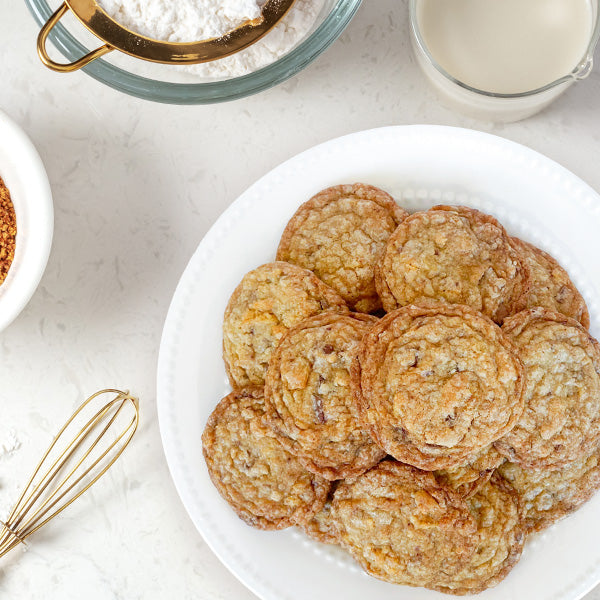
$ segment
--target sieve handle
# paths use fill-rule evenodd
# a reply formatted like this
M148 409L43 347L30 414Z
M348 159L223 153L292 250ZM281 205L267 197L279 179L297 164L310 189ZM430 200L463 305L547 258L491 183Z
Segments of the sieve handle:
M94 50L75 61L71 63L59 63L51 59L46 49L46 44L49 33L58 22L66 13L69 9L68 3L64 2L49 19L45 24L40 31L37 42L37 48L38 54L43 63L49 68L58 72L66 73L75 71L85 66L94 60L115 49L110 45L106 44Z

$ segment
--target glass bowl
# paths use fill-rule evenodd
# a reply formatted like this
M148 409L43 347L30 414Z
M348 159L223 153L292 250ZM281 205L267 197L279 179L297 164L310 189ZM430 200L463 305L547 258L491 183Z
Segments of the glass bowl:
M105 58L95 60L82 69L91 77L117 90L143 99L172 104L209 104L239 99L268 89L290 78L306 67L331 45L342 33L353 17L363 0L326 0L323 10L311 32L291 51L271 64L247 75L221 80L205 79L187 73L178 67L151 63L115 52ZM62 21L51 30L49 38L57 49L70 61L74 61L98 46L98 39L90 34L73 18ZM42 26L59 6L60 2L48 2L44 0L24 0L38 24Z

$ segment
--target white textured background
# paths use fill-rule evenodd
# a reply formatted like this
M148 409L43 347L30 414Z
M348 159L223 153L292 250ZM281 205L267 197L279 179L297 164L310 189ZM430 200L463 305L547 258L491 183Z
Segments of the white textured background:
M25 600L204 598L211 600L249 600L253 598L216 560L191 525L171 483L161 448L155 406L155 373L161 329L174 287L196 245L218 216L244 189L276 164L319 142L358 130L392 124L427 123L465 126L487 131L521 142L555 159L600 191L600 72L574 87L543 114L514 125L496 126L459 117L440 105L419 72L409 51L406 1L368 0L344 35L324 56L293 80L261 95L222 105L203 107L165 106L129 98L99 84L82 73L61 76L45 69L35 55L36 26L21 0L0 0L0 106L29 133L45 161L54 193L56 216L55 242L47 271L33 300L17 320L0 335L0 517L4 516L20 485L55 432L75 405L95 390L109 386L128 387L142 398L142 426L133 444L105 480L35 539L26 554L18 551L0 562L0 599ZM600 589L586 599L600 600Z

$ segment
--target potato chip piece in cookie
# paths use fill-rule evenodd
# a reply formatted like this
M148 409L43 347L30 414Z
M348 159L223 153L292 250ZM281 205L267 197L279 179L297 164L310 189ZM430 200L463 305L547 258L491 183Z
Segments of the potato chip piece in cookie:
M270 358L275 348L287 330L308 317L327 310L348 312L346 304L338 294L308 270L283 262L275 262L266 264L246 274L231 296L224 315L223 332L223 355L228 376L233 387L262 386Z
M358 394L359 418L375 441L389 454L400 461L425 470L447 469L458 466L512 429L523 411L523 368L511 343L498 326L486 317L466 306L431 303L422 306L410 305L388 314L370 329L364 338L352 372Z
M471 306L499 323L507 316L524 307L522 299L528 284L528 269L502 226L496 219L476 210L464 207L437 206L427 211L414 213L403 221L389 239L376 270L376 285L385 310L389 312L399 307L411 304L425 298L441 300L451 303Z
M353 480L342 482L335 492L331 512L338 534L339 543L357 560L368 574L391 583L415 586L435 587L463 570L475 552L477 524L465 501L451 489L439 483L433 475L394 461L385 460L376 467Z
M212 482L223 497L247 524L262 529L278 529L301 524L313 517L325 504L330 486L329 482L307 471L298 460L287 452L271 434L264 422L264 410L263 391L259 387L233 391L219 403L209 418L202 436L203 452Z
M374 283L374 268L389 237L408 213L398 206L389 194L373 186L358 183L353 185L340 185L323 190L301 206L288 223L280 242L276 259L290 262L310 270L339 293L353 310L367 313L382 308Z
M493 445L490 445L467 459L464 464L448 469L433 472L439 480L454 489L464 498L469 498L485 485L491 478L497 468L507 459L496 450Z
M356 313L346 315L326 312L307 319L288 331L272 355L266 378L265 397L267 420L280 443L303 462L308 469L330 480L342 479L358 475L379 462L386 455L360 426L350 373L350 367L364 335L377 320L372 316Z
M590 324L589 313L585 301L565 271L553 257L533 245L516 238L512 238L513 243L529 267L530 277L530 284L525 296L525 308L533 308L539 306L561 313L578 321L587 329Z
M331 517L331 507L334 494L339 482L332 482L330 491L326 502L322 509L311 519L301 525L301 529L313 540L328 544L338 544L338 534L335 523Z
M494 444L511 462L517 462L532 468L559 468L580 458L597 444L600 438L600 347L580 323L561 314L542 308L527 309L507 319L502 329L516 347L525 370L526 384L524 393L525 410L514 428Z
M467 500L470 510L477 523L476 543L477 547L471 559L463 569L441 585L434 588L439 591L457 595L474 594L497 585L510 571L520 558L526 537L523 516L523 507L518 495L510 485L498 475L494 475L490 481L472 497Z
M529 530L540 531L581 507L600 487L600 450L596 447L591 453L557 470L539 469L531 469L515 463L506 462L497 471L514 487L521 498L525 508L525 521Z

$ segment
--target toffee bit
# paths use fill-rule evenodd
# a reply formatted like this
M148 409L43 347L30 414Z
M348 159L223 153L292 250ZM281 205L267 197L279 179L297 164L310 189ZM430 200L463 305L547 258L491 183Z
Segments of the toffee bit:
M393 427L394 435L395 433L395 438L400 442L406 442L409 438L407 430L401 427Z
M3 283L7 276L14 258L17 228L16 223L16 216L10 194L1 177L0 179L0 285Z
M568 298L570 294L570 289L569 291L568 287L563 285L558 291L556 295L556 301L559 303L564 303Z
M327 344L325 345L324 345L322 350L324 354L328 355L334 352L334 348L331 344Z
M322 424L326 423L327 419L323 409L323 402L320 396L315 394L313 397L313 409L315 413L316 419L318 423Z

